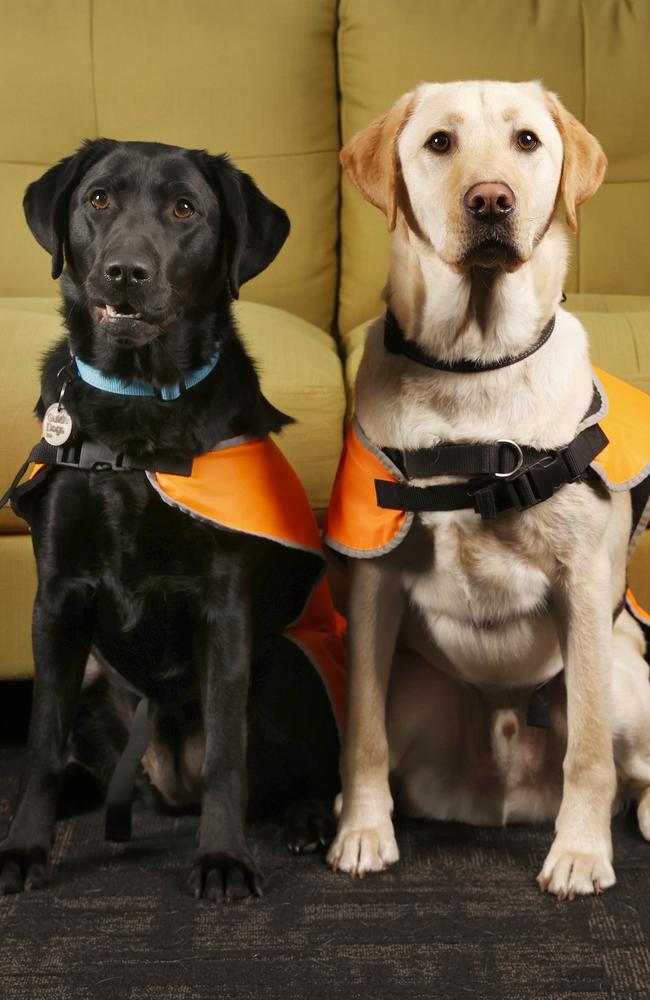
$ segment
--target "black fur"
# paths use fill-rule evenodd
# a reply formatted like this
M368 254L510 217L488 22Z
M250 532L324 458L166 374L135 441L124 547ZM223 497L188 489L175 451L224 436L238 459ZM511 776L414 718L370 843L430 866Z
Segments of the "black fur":
M83 471L56 467L18 502L31 525L39 579L33 622L35 688L27 776L10 832L0 851L0 893L38 885L45 879L63 762L91 645L157 705L156 734L179 767L185 739L203 724L206 749L201 777L202 803L198 848L190 883L194 895L216 900L261 893L261 876L246 844L247 760L252 804L275 810L297 794L319 803L293 817L291 845L298 848L323 837L323 799L331 799L337 788L337 732L322 681L280 633L300 612L301 588L321 571L316 557L261 539L218 530L165 505L139 472ZM64 400L77 433L135 457L189 458L211 449L217 442L242 434L264 436L290 421L263 397L253 365L239 339L229 308L241 284L268 266L288 236L288 217L223 157L151 143L120 143L105 139L89 142L29 187L25 197L26 220L38 241L51 253L53 276L63 273L63 314L70 334L44 360L38 416L58 397L70 370L70 352L107 374L164 387L208 360L219 345L221 358L213 373L174 402L96 391L75 376L66 386ZM97 743L87 717L76 728L97 757ZM109 317L105 304L118 307L120 317Z

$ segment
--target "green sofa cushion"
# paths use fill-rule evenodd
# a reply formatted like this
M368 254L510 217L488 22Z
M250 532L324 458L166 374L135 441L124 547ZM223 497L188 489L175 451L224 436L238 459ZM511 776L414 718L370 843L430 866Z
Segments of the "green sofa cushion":
M541 79L600 140L609 158L608 178L600 192L580 209L578 235L573 241L573 265L567 286L570 291L650 295L650 154L650 132L639 122L639 110L650 105L650 74L647 70L650 47L650 4L609 0L586 3L559 0L475 0L471 3L452 3L447 0L341 0L338 68L341 84L341 133L344 142L391 106L398 97L422 80L497 79L520 80ZM345 178L342 189L341 279L338 327L344 334L381 309L380 295L387 275L389 238L383 213L363 201Z
M67 0L63 3L4 0L0 36L0 181L4 211L0 237L0 296L52 295L49 264L25 226L21 206L24 188L48 166L72 152L84 137L151 140L230 153L236 165L252 174L265 193L288 211L292 232L276 262L242 291L243 298L275 304L329 331L334 317L337 267L338 205L338 130L335 56L336 0L288 0L234 5L228 0L139 0Z

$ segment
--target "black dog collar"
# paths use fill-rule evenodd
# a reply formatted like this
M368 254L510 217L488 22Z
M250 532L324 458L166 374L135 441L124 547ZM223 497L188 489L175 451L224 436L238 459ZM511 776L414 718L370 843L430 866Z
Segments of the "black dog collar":
M529 357L541 348L549 339L553 331L555 323L555 316L548 322L533 345L520 354L507 356L497 361L485 363L464 358L454 362L443 361L430 355L414 342L406 339L393 313L389 309L385 315L384 336L384 344L387 350L394 354L403 354L415 362L437 370L455 373L481 373L495 370L512 365Z

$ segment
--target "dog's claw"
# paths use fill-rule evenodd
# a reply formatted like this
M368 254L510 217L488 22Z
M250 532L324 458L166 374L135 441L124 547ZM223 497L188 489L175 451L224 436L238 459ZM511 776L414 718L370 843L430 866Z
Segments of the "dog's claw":
M263 877L250 858L241 858L218 852L197 858L188 880L190 891L194 899L203 899L209 902L231 903L251 897L261 897L263 893Z

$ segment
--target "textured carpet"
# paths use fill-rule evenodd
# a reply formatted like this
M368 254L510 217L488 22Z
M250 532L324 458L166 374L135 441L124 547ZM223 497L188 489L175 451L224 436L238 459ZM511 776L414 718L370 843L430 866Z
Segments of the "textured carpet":
M28 895L0 897L0 997L4 1000L163 1000L373 998L516 1000L569 997L573 1000L627 1000L650 997L650 847L641 840L631 815L615 820L617 886L599 897L561 904L539 893L533 880L550 842L550 830L520 827L492 830L440 823L400 822L401 863L393 869L360 882L329 872L320 857L294 858L285 852L278 828L268 824L251 825L252 848L268 880L265 898L225 907L195 902L184 893L198 817L168 817L137 804L134 817L134 839L128 844L109 844L102 839L102 813L96 812L59 823L50 887ZM14 749L0 752L0 836L5 832L22 753Z

